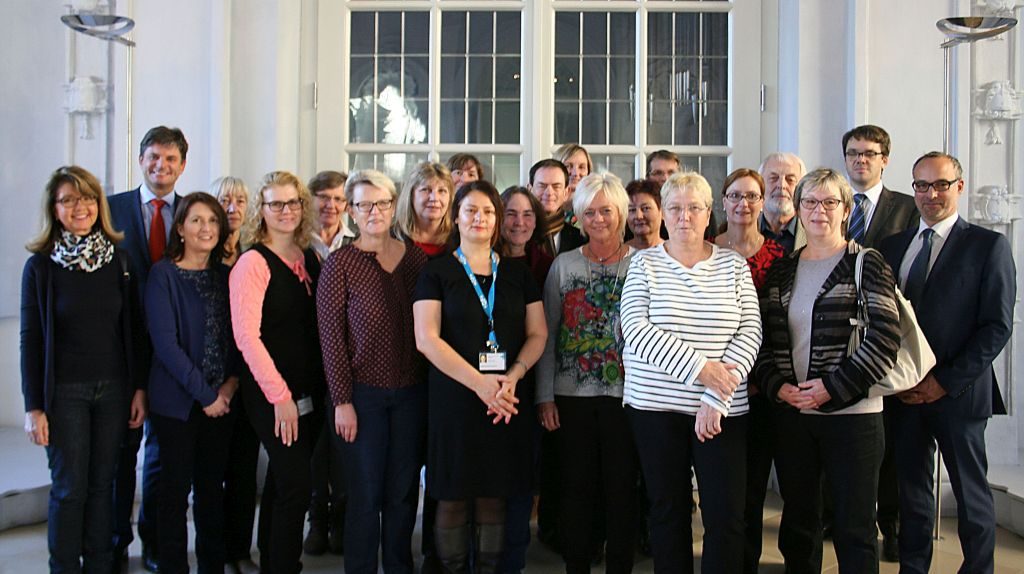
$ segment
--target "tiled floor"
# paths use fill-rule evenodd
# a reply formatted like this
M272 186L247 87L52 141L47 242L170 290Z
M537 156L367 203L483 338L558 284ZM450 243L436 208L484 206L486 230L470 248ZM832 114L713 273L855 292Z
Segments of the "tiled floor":
M46 529L44 523L10 530L0 534L0 574L33 574L47 572ZM777 497L771 495L765 511L765 554L762 558L761 573L783 573L782 560L776 546L781 504ZM996 574L1024 573L1024 539L1000 528L997 539ZM945 574L956 572L960 564L960 550L956 535L956 520L946 519L942 521L943 539L937 546L932 572ZM528 552L528 573L552 574L564 572L560 558L534 541ZM304 573L343 573L341 556L304 557ZM826 544L823 572L838 572L831 544ZM702 531L699 514L694 517L694 553L699 556ZM639 574L653 572L653 566L650 558L641 558L633 571ZM143 572L138 559L139 548L137 542L132 548L131 572ZM881 573L897 573L898 567L894 564L882 563ZM418 548L418 531L415 543Z

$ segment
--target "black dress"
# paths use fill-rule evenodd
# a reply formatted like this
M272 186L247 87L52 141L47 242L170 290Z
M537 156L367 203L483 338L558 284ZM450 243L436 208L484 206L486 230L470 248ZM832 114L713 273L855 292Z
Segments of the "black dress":
M534 413L532 372L517 384L518 411L509 424L492 424L493 417L486 415L487 408L474 392L430 364L429 371L427 494L437 500L458 500L483 497L503 497L530 492L532 487ZM428 262L417 284L414 300L438 300L442 302L441 338L472 366L478 365L478 354L484 348L488 330L486 315L462 266L454 256L448 255ZM499 263L494 312L495 330L501 350L507 354L506 365L510 368L526 338L525 325L526 305L541 300L542 294L528 268L520 262L504 260ZM490 287L491 276L477 276L485 295Z

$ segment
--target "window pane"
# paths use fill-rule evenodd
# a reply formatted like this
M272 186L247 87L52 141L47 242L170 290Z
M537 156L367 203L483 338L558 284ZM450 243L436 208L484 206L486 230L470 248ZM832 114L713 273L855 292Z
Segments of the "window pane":
M708 85L708 89L707 98L713 101L727 101L728 93L728 61L724 58L704 58L704 64L703 79Z
M500 98L514 98L518 99L520 95L520 57L497 57L495 67L495 97Z
M702 145L728 145L728 105L724 103L709 103L706 105L707 115L702 117Z
M603 55L607 53L608 47L608 13L586 12L583 15L582 54L587 55Z
M672 145L672 107L670 103L656 101L648 105L647 132L647 141L650 144L663 145Z
M703 36L703 51L705 56L727 56L728 52L728 15L724 13L706 13L702 15L704 25Z
M429 97L429 64L428 57L406 57L404 68L405 73L404 88L404 96L408 98L425 98Z
M440 115L441 143L464 143L465 110L465 103L463 100L453 101L443 101L441 103Z
M620 178L624 185L635 178L635 165L636 159L634 155L593 154L591 155L595 165L595 171L605 170L614 174Z
M426 154L404 153L354 153L351 157L353 171L364 169L376 169L381 171L395 182L397 188L401 189L404 178L413 166L427 159Z
M467 12L458 12L444 11L442 14L442 31L441 46L442 54L463 54L466 50L466 38Z
M556 55L576 55L580 53L580 14L569 12L557 12L555 18L555 51Z
M629 145L635 143L635 118L632 110L632 106L628 103L616 102L609 103L609 144L618 145Z
M569 99L575 100L579 98L579 58L556 58L555 63L555 101Z
M495 102L495 126L494 143L501 144L515 144L520 142L520 105L518 101L516 102Z
M495 51L498 54L512 54L519 55L521 52L521 13L517 12L498 12L496 16L497 20L496 48Z
M694 56L699 55L700 39L700 14L694 13L677 13L675 16L675 55Z
M491 155L493 168L493 182L498 190L502 191L508 187L514 185L521 185L519 173L520 173L520 156L508 154L497 154Z
M486 98L488 99L492 97L492 61L491 57L470 57L468 67L468 98Z
M467 129L467 143L492 143L492 133L491 124L493 116L493 106L491 102L469 101L467 104L467 113L466 117Z
M350 49L352 54L371 54L375 52L375 36L371 33L375 26L375 12L352 12L351 17L351 29L353 32L351 36Z
M492 54L494 49L493 12L470 12L469 39L468 52L472 54Z
M604 57L584 57L583 62L582 85L582 99L607 99L607 59Z
M383 54L398 54L402 52L401 44L402 36L401 12L378 12L377 52Z
M579 136L579 112L577 102L563 103L555 102L555 119L554 140L556 144L580 141Z
M647 72L648 92L649 96L656 100L670 100L673 80L672 71L672 64L673 62L671 58L648 58Z
M672 29L673 13L666 13L652 12L648 14L648 56L668 56L672 55L673 40Z
M448 56L442 57L441 66L441 83L440 87L442 99L455 98L464 98L466 93L465 74L466 62L464 57L455 57Z
M635 96L635 59L631 57L611 57L609 63L609 87L610 91L609 96L612 99L623 100L632 100Z
M359 98L364 96L373 98L373 81L375 76L374 69L374 59L371 57L352 57L350 60L349 78L350 84L350 98Z
M404 52L407 54L416 54L429 55L429 37L430 29L428 12L405 12L405 21L404 25L405 39Z
M677 103L673 107L675 113L674 138L674 145L697 145L699 142L699 132L697 123L699 116L699 104L693 100L689 102Z
M610 19L609 38L610 42L609 53L615 55L634 54L636 51L636 39L635 16L633 13L610 13Z
M581 125L582 131L580 142L585 145L592 144L606 144L607 140L605 131L607 121L606 102L583 102L582 121Z

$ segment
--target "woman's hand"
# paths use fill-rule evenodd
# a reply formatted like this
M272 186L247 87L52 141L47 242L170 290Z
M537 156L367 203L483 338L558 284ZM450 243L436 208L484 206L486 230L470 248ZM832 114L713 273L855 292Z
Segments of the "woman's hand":
M513 394L509 394L501 385L504 376L491 374L481 374L474 388L477 395L487 407L487 415L495 415L494 425L504 419L506 423L518 412L514 405L520 401Z
M229 405L230 399L226 398L226 396L220 392L218 392L217 399L209 405L203 408L203 411L205 415L211 418L216 418L226 415L230 410Z
M286 446L291 446L298 438L298 410L294 400L289 399L275 404L274 406L275 420L275 436L280 438L282 442Z
M230 403L237 391L239 386L239 380L237 376L229 376L218 390L218 393L225 395L228 403Z
M556 404L552 401L550 402L545 402L537 404L538 412L538 418L541 425L548 431L553 431L560 428L560 422L558 410Z
M722 414L717 410L705 403L702 403L696 415L696 420L694 429L697 437L702 443L713 438L721 432L721 424Z
M806 398L806 402L810 403L812 406L804 408L816 409L831 400L831 396L825 387L821 378L816 378L798 384L802 396Z
M352 443L356 439L358 427L357 416L353 403L343 403L335 406L335 431L345 442Z
M147 415L147 407L146 392L138 388L135 392L131 401L130 410L130 417L128 423L129 428L133 429L140 428L143 424Z
M797 409L815 409L832 399L824 386L822 380L819 378L806 381L796 386L788 383L784 384L780 389L778 394L779 398Z
M735 391L740 383L739 378L732 373L739 365L708 360L698 375L698 381L706 387L715 391L722 397L730 397Z
M49 432L48 419L45 413L39 408L26 412L24 429L31 443L41 446L49 446Z

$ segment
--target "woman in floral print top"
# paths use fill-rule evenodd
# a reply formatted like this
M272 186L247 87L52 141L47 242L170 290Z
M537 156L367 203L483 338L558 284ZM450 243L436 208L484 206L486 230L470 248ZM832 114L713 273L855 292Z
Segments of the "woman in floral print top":
M628 572L632 567L634 542L635 490L638 476L635 449L622 406L624 374L621 356L623 346L619 315L619 304L629 263L635 250L623 243L628 198L620 180L612 174L593 174L579 181L573 200L574 213L578 214L589 244L556 257L545 284L544 299L549 335L545 351L537 367L537 392L538 414L544 429L557 432L561 486L560 529L568 572L589 571L593 525L605 522L607 536L606 561L608 572ZM594 515L598 508L606 512L603 522Z

